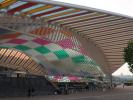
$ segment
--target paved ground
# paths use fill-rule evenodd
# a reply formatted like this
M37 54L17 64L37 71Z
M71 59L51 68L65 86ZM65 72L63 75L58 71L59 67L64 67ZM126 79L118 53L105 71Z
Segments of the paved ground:
M121 87L123 86L121 86L117 87L117 88L110 91L102 92L98 93L100 92L95 93L97 92L91 93L86 92L82 93L78 93L66 95L55 95L49 96L51 95L47 96L38 96L27 98L29 97L17 98L0 98L0 100L133 100L133 86L127 86L124 88Z

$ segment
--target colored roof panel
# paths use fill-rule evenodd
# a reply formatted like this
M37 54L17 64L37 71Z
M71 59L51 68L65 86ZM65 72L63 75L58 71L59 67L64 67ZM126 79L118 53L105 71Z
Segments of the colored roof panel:
M62 8L59 6L54 6L51 8L47 8L49 9L39 11L31 14L31 16L33 16L47 12L57 9Z
M0 39L9 39L18 37L20 34L21 33L14 33L10 34L4 34L0 35Z
M42 13L37 15L32 16L32 18L43 16L49 14L60 11L68 9L69 8L63 7L56 9L51 11Z
M61 51L55 51L54 53L59 59L63 59L69 57L69 55L63 50L59 50Z
M30 7L38 4L36 3L26 3L26 4L19 6L13 9L9 10L8 11L9 14L15 14L13 13L18 12L28 7Z
M85 58L85 57L81 55L81 56L72 57L72 61L75 63L84 63L86 59Z
M43 6L35 8L35 9L30 10L26 12L23 13L27 14L31 14L45 10L53 7L52 5L48 5L44 6L43 4Z
M0 3L0 8L3 8L9 6L17 1L18 0L5 0L1 2Z
M8 42L8 43L21 44L23 44L27 42L27 40L23 39L13 39L9 41Z
M18 1L16 2L10 6L9 5L8 10L14 9L27 3L27 2Z
M33 40L35 42L41 45L46 45L50 43L50 41L46 41L46 40L39 38L37 38Z
M74 10L72 9L65 9L67 10L63 10L52 13L42 16L41 15L41 19L42 17L46 17L51 18L52 16L55 17L53 16L58 16L59 14L63 15L61 14Z
M20 11L22 12L20 13L24 13L29 14L28 12L32 12L31 11L41 7L44 7L46 5L44 4L38 4L24 9Z
M40 47L38 47L34 49L42 54L45 54L51 52L50 50L43 46L38 46Z
M30 48L26 46L22 45L18 45L13 48L15 48L19 50L26 51L24 50L29 50Z
M56 42L64 48L73 48L74 46L74 44L72 40L70 39L63 39L63 40Z

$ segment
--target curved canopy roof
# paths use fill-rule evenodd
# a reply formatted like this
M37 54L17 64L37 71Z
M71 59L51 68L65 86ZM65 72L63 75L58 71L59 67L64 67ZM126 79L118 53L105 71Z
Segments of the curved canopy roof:
M131 19L124 17L103 12L101 12L93 10L85 9L82 6L81 8L76 6L68 5L65 6L65 4L63 5L62 6L51 2L45 2L41 3L35 2L30 2L30 0L1 0L0 2L0 6L1 12L6 12L7 14L14 15L26 16L35 19L39 19L39 18L43 19L49 23L53 23L64 27L68 29L69 30L73 31L78 34L82 37L84 37L88 39L93 39L98 47L100 47L104 54L111 67L110 71L114 71L124 63L123 60L123 49L127 44L127 43L131 38L132 40L133 30L133 26L132 28L133 23L132 19Z
M29 73L38 75L40 72L40 75L47 75L45 74L52 75L75 75L80 76L97 75L101 75L103 74L99 67L100 67L97 63L90 58L79 52L72 49L70 49L69 45L71 46L72 44L64 44L63 41L67 42L68 43L71 41L66 39L64 40L58 41L57 43L53 43L52 41L40 38L22 34L11 31L5 31L8 33L3 33L3 35L0 35L1 40L0 43L0 64L5 67L9 67L14 69L24 71L28 71ZM0 30L0 33L4 32L3 31L1 32Z

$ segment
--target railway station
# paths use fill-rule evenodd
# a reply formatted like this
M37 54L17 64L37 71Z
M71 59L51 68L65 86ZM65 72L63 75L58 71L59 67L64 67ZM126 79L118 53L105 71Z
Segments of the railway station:
M22 98L31 97L36 97L32 100L42 97L40 96L49 97L45 100L51 100L50 96L54 98L62 97L67 99L58 99L61 100L88 100L88 96L90 99L93 95L101 93L102 94L113 93L109 91L115 91L125 93L118 85L112 75L112 73L122 66L125 63L123 57L123 50L127 45L128 41L132 39L133 33L133 22L132 18L104 11L81 6L49 0L40 1L36 0L0 0L0 98L7 97L18 97ZM129 94L133 92L133 88L126 87L124 91L128 91L126 95L131 95ZM79 98L75 99L74 93L79 96L83 94L87 98ZM69 98L71 96L74 98Z

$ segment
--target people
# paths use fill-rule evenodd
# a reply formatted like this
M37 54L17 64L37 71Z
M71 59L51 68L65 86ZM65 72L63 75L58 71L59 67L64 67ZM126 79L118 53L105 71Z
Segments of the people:
M65 94L68 94L68 86L69 85L65 84Z
M28 88L28 97L31 97L31 88Z
M32 86L31 90L31 94L33 97L33 95L35 91L35 90Z
M123 82L123 89L125 85Z
M28 90L28 97L34 96L33 95L33 94L35 90L33 87L29 87Z

